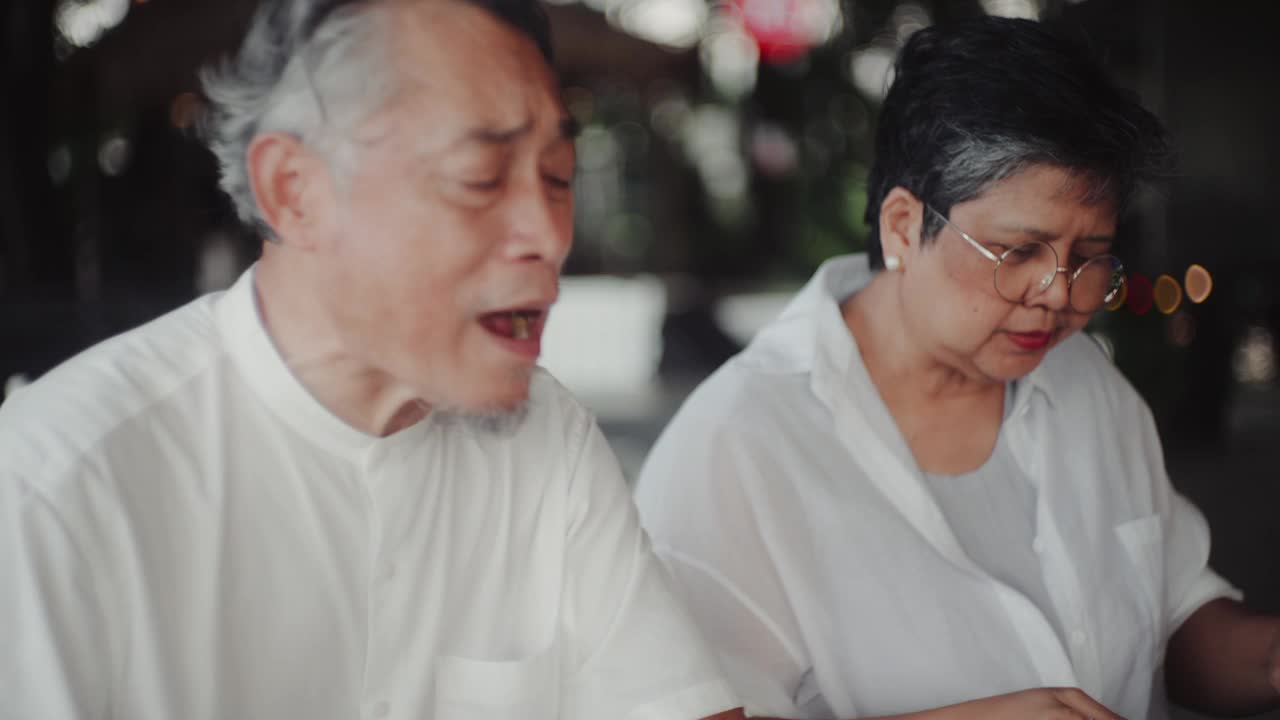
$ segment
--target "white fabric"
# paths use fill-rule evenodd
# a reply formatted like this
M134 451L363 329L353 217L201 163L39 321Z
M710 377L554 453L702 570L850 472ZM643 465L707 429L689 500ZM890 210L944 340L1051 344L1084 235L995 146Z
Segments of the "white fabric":
M1043 611L1062 641L1069 641L1068 632L1056 610L1045 583L1041 558L1036 551L1036 489L1017 463L1009 444L1007 424L1002 427L991 455L979 469L955 477L923 473L925 482L962 548L975 564L997 580L1020 592ZM873 387L868 385L866 393L859 391L859 403L883 402ZM1011 408L1016 391L1012 382L1006 391L1006 405Z
M1211 598L1239 595L1206 567L1210 536L1201 514L1170 488L1149 408L1086 336L1075 336L1053 350L1027 379L1005 428L1016 462L1038 485L1035 525L1046 585L1069 636L1064 645L1042 609L977 566L960 547L884 405L857 403L849 384L870 381L838 304L871 279L865 255L830 260L781 315L742 352L697 389L661 436L638 480L637 495L644 523L685 589L688 601L750 713L788 717L863 717L914 711L1037 686L1079 686L1129 719L1163 716L1164 699L1149 697L1167 637L1192 611Z
M578 719L690 720L737 706L647 544L617 465L590 415L544 372L535 376L525 422L500 431L437 415L388 438L372 438L342 423L311 398L285 367L258 319L249 272L226 295L205 297L148 325L91 349L8 400L0 415L0 718L167 720L285 718Z

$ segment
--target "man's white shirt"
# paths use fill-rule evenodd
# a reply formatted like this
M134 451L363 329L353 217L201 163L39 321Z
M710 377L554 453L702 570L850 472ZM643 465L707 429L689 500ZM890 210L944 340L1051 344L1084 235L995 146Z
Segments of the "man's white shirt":
M0 718L161 720L209 718L484 718L620 718L690 720L737 706L648 547L620 472L592 417L543 371L535 373L525 419L499 428L437 414L385 439L368 436L344 424L314 400L287 369L259 320L250 270L230 291L200 300L84 353L11 398L0 413Z
M1169 634L1209 599L1239 594L1207 567L1209 533L1202 515L1170 487L1150 410L1086 335L1068 339L1022 382L1001 432L1021 472L1035 484L1033 545L1053 607L1044 607L981 568L961 547L882 401L866 402L858 388L873 387L838 305L871 279L865 255L829 260L782 314L692 395L659 439L636 484L642 519L660 554L680 580L688 602L750 714L813 718L850 718L916 711L1033 687L1078 686L1126 718L1160 718L1166 707L1155 679Z

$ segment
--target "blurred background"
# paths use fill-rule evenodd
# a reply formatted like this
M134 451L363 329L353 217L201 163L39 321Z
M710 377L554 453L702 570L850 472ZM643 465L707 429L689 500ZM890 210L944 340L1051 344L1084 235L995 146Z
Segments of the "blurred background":
M546 339L544 363L595 410L631 478L663 425L693 385L750 340L825 257L861 249L871 137L894 54L909 33L928 24L986 13L1039 19L1078 36L1169 125L1179 154L1177 173L1124 218L1118 250L1133 276L1128 297L1091 328L1157 413L1173 482L1206 512L1215 535L1213 563L1261 609L1280 612L1280 525L1273 521L1280 495L1280 409L1276 338L1280 331L1280 248L1272 215L1280 169L1280 117L1274 79L1280 64L1270 3L1170 3L1146 0L559 0L549 5L567 104L584 128L578 142L576 245ZM259 241L237 225L194 128L203 106L194 71L236 44L254 0L7 0L0 9L0 378L6 394L89 345L229 284L257 256Z

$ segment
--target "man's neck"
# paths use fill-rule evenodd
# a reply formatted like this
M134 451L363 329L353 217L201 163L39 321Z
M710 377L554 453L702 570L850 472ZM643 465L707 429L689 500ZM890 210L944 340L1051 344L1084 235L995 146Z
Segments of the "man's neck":
M410 388L397 383L383 372L363 362L345 348L341 331L325 314L312 291L297 278L301 271L285 267L287 262L301 258L280 257L289 249L268 245L255 271L254 288L255 301L267 333L290 371L320 404L353 428L370 435L380 437L391 435L420 421L430 409Z

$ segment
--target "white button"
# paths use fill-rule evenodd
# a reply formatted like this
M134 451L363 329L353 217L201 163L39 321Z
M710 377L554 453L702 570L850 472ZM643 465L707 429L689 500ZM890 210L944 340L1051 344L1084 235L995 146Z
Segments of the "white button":
M377 718L384 718L389 714L390 706L387 701L377 701L372 708L372 717Z
M1045 550L1045 542L1042 537L1036 536L1033 541L1032 546L1033 551L1037 554L1043 554Z
M1072 644L1078 646L1083 645L1086 639L1086 634L1082 631L1077 629L1071 632L1071 640Z

